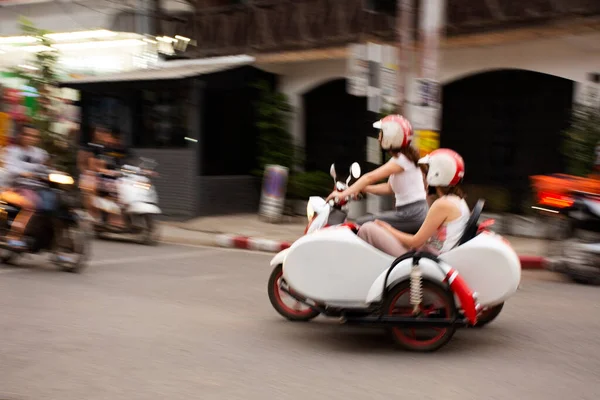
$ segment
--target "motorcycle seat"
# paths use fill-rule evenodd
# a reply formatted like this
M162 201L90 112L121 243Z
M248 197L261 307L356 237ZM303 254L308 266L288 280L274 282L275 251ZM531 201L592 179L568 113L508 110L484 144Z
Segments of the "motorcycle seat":
M475 237L477 234L479 225L478 222L484 207L485 203L485 199L479 199L476 204L471 213L471 215L467 223L463 234L458 242L456 246L457 247L464 244Z

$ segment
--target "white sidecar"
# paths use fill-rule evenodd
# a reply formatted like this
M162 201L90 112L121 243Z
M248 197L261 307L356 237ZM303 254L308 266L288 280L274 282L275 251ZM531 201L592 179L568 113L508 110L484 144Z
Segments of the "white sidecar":
M269 293L272 305L282 315L290 320L307 321L320 314L342 318L345 323L380 325L388 327L398 345L409 350L426 351L436 350L448 342L458 326L481 326L497 316L506 300L517 290L521 276L521 265L518 257L507 241L500 236L486 230L477 223L483 207L481 200L474 210L459 246L438 257L422 252L411 252L397 259L380 251L359 238L351 226L339 226L322 229L301 237L290 247L274 257L271 264L274 268L269 281ZM429 336L415 333L417 329L432 331ZM291 297L292 305L285 304L285 297Z

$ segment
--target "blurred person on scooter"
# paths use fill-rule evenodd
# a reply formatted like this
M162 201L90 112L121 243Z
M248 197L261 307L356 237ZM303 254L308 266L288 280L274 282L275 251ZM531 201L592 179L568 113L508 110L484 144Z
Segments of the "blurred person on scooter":
M381 220L366 223L359 228L358 236L380 250L393 256L398 257L412 249L424 247L429 251L438 254L445 252L453 248L459 241L470 217L470 210L464 198L464 194L460 187L464 174L465 168L463 159L459 154L449 149L438 149L421 159L418 163L429 166L426 178L429 187L435 187L439 197L433 203L427 215L423 224L416 234L409 234L396 229L386 222Z
M362 192L378 195L395 195L395 210L382 213L378 215L368 215L360 218L356 221L359 225L378 219L386 222L402 231L416 233L424 221L428 211L427 194L425 187L423 172L418 164L419 152L411 145L413 137L413 127L407 119L399 115L389 115L373 124L373 127L380 130L378 139L382 149L390 153L392 157L388 162L371 172L364 175L343 192L332 192L327 199L353 197ZM387 183L376 183L387 178Z
M32 125L25 125L15 143L7 146L4 156L4 165L8 175L8 189L0 193L1 200L20 208L19 212L16 216L6 237L8 245L16 249L23 249L27 246L22 237L29 222L36 210L41 200L40 196L36 192L36 188L39 186L33 175L40 167L48 162L49 158L46 151L37 146L40 140L40 131Z
M97 175L97 159L104 150L107 140L108 131L105 128L97 126L92 134L92 140L85 145L79 150L78 159L78 168L81 173L80 178L80 187L83 193L84 206L92 218L97 221L100 219L99 212L95 206L93 200L98 192L99 179Z

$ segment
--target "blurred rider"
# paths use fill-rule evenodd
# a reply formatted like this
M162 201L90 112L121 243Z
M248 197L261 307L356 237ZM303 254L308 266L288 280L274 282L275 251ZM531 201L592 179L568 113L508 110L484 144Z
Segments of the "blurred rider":
M99 212L94 204L94 198L98 193L100 179L98 175L98 170L100 166L100 157L105 148L108 141L109 132L104 127L96 127L93 133L92 140L81 148L78 155L78 167L81 172L80 181L80 186L82 190L84 199L84 206L97 222L100 218Z
M357 195L362 192L378 195L395 195L395 210L382 213L374 216L370 215L360 218L356 221L359 225L377 219L384 221L402 231L415 233L420 227L427 216L428 206L423 174L418 164L419 152L411 145L413 137L413 128L407 119L399 115L389 115L373 124L373 127L380 130L378 139L382 149L390 153L392 157L388 162L371 172L364 175L346 190L340 193L335 191L328 196L327 201L335 197L343 198ZM385 183L376 183L388 179Z
M7 235L8 244L17 249L26 249L26 244L23 240L23 234L32 216L35 212L40 202L40 198L36 191L39 186L38 180L34 179L33 174L49 161L47 152L37 146L40 139L40 131L32 125L25 125L15 143L6 147L4 155L4 164L8 177L7 182L9 189L0 193L0 199L12 205L19 206L20 210L15 218Z
M423 224L416 234L411 234L395 229L386 222L379 220L361 225L358 236L380 250L397 258L412 249L424 247L429 251L438 254L445 252L453 248L459 241L465 229L470 216L470 211L460 187L464 174L465 168L463 159L459 154L449 149L437 149L418 162L429 166L426 178L428 185L435 188L439 197L433 203L427 215Z

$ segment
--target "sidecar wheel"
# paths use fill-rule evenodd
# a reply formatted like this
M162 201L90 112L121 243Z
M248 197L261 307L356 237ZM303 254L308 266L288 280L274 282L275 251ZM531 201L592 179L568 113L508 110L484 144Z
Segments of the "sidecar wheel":
M280 284L283 273L281 264L275 267L270 276L268 284L268 293L269 299L274 309L282 316L291 321L302 322L310 321L319 315L320 313L307 306L296 301L280 289ZM297 308L295 308L286 304L282 296L284 296L296 302Z
M503 308L504 302L483 311L478 319L477 323L473 326L476 328L481 328L493 321L499 315Z
M447 344L452 339L457 327L452 327L428 328L389 328L389 332L396 344L403 349L418 352L430 352L435 351ZM422 305L422 317L442 318L453 319L457 317L457 312L453 297L448 290L437 284L427 281L422 281L423 300ZM389 293L382 307L389 316L412 316L413 307L410 303L410 283L406 281L395 286Z
M3 264L12 264L16 261L18 254L19 253L12 252L8 250L1 250L0 253L0 262Z

